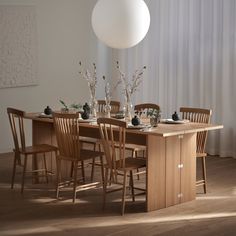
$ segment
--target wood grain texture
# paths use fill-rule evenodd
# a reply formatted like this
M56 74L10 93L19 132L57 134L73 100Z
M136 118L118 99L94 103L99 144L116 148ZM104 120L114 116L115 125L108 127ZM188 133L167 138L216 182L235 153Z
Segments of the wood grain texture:
M181 177L180 182L181 180L180 193L182 194L180 200L181 198L181 203L184 202L194 200L196 195L196 185L195 187L196 181L196 134L185 134L181 140L181 157L180 162L183 163L183 167L181 170Z
M158 124L158 127L154 128L151 130L139 130L129 129L128 128L127 133L131 133L140 135L140 139L142 135L150 135L148 134L166 137L178 135L203 131L221 129L223 128L223 125L213 124L208 124L200 123L188 122L190 123L182 124L166 124L162 123ZM52 123L52 119L46 118L42 118L38 117L39 113L27 113L26 115L25 113L25 118L29 119L49 123L47 122ZM96 123L91 124L89 123L81 123L81 128L84 127L89 127L94 129L98 129L98 127ZM89 135L88 131L86 135Z
M48 122L43 122L35 120L32 123L32 141L33 145L42 144L44 144L43 143L57 146L53 124L54 123ZM53 173L57 172L56 171L55 153L46 153L47 161L47 165L49 170ZM37 162L36 159L33 159L32 166L33 164L33 169L40 167L42 167L42 161L38 158Z
M165 208L166 206L166 164L165 157L166 153L165 146L165 138L151 135L150 135L146 138L148 139L147 144L147 184L146 182L147 188L147 193L146 197L147 201L147 211L150 211L158 209Z
M208 131L197 132L196 143L196 157L202 159L202 172L203 174L201 179L197 180L197 186L203 185L203 188L205 194L207 190L207 186L206 169L205 158L207 154L205 150L208 133ZM192 122L209 124L211 119L212 111L211 109L192 108L190 107L182 107L181 106L180 111L182 114L183 119L187 119L191 121Z
M14 142L14 147L13 151L15 155L14 154L14 158L11 188L15 187L14 186L14 182L16 170L16 167L19 166L23 167L21 189L22 194L24 190L24 185L26 172L31 172L33 177L39 177L39 173L44 176L48 184L48 174L49 172L47 168L46 157L46 153L52 153L52 152L56 153L57 147L43 143L33 145L29 146L26 146L25 137L24 120L24 116L25 112L17 109L8 107L7 112ZM33 159L31 164L32 168L28 168L28 160L30 156ZM41 154L42 158L42 163L40 166L37 159ZM38 182L38 178L33 178L37 180ZM52 135L47 135L50 137ZM23 157L23 162L22 160Z
M105 172L105 176L103 185L104 197L104 205L105 207L107 193L114 192L116 190L109 190L108 188L111 183L117 184L119 183L118 178L119 175L122 175L123 180L122 181L123 185L122 189L118 189L123 191L122 198L122 209L121 214L124 215L125 209L126 188L129 186L131 190L132 196L132 200L135 201L134 185L133 176L133 172L140 168L146 168L146 160L139 158L133 158L126 155L126 134L127 124L126 122L111 118L98 118L99 129L103 148L106 159ZM127 185L126 178L129 177L129 185ZM112 173L111 176L112 178L108 175L109 172Z
M194 136L196 132L211 129L218 129L223 127L220 125L214 125L194 123L187 123L189 124L177 125L161 124L156 128L149 131L145 131L130 129L126 129L126 142L136 144L147 145L147 177L146 181L147 187L146 206L146 210L151 211L180 203L176 197L182 190L187 197L181 201L191 200L195 198L195 183L193 183L196 177L196 171L192 170L196 167L191 158L196 151L196 145L193 144ZM52 130L53 124L51 119L38 118L35 114L27 115L25 116L33 120L33 126L38 136L34 136L35 140L41 142L41 139L45 141L53 142L52 137L46 137L54 135ZM100 138L98 126L96 123L80 123L80 129L81 135L89 137ZM183 178L179 178L179 173L175 166L179 163L188 166L182 174ZM179 142L179 136L184 136L183 141ZM114 139L117 140L116 134L114 134Z
M177 136L173 136L171 137L165 138L166 158L165 156L166 166L166 207L167 207L180 203L180 199L178 195L180 192L181 181L180 176L181 168L180 170L179 166L181 163L181 141L179 137Z
M120 198L120 192L114 192L109 199L116 200L111 204L107 204L105 212L102 208L102 189L100 188L83 191L79 194L80 201L73 205L71 202L69 193L66 189L66 197L59 201L55 199L54 183L47 184L32 185L31 180L26 178L26 190L23 198L19 196L20 185L16 184L14 192L9 190L10 180L12 169L12 165L13 153L7 154L0 154L0 197L1 207L0 222L1 236L6 235L37 235L50 236L55 235L59 236L70 235L89 235L104 236L119 235L155 236L159 235L168 236L190 236L205 235L230 236L235 235L236 209L235 181L236 177L236 160L232 158L221 158L211 156L207 158L209 190L207 194L198 193L196 200L184 204L180 204L160 210L149 212L145 212L145 195L136 196L137 200L135 204L127 202L125 216L120 216L120 203L115 201ZM100 181L100 169L98 166L95 170L95 181ZM140 175L140 187L145 185L145 175ZM20 182L20 175L16 175L16 183ZM86 176L90 177L90 170L87 170Z

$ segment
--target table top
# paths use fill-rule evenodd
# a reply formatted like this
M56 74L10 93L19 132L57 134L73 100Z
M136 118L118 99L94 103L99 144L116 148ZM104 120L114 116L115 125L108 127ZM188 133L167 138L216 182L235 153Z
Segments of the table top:
M187 122L189 123L179 124L174 124L158 123L158 127L134 129L132 128L127 128L127 132L134 133L138 133L148 135L155 135L165 137L173 136L177 135L181 135L189 133L194 133L204 131L222 129L224 125L212 124L197 123L191 122ZM52 118L44 117L39 117L40 113L26 113L25 116L26 119L30 119L34 121L53 123L53 122ZM98 126L96 122L86 122L82 121L79 125L91 128L96 128L96 130Z

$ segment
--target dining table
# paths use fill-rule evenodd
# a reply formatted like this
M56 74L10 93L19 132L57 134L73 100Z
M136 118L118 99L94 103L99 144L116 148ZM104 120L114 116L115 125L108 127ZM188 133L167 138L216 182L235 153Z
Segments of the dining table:
M187 122L185 123L169 123L161 122L155 127L140 128L128 127L126 133L126 142L130 144L142 145L146 145L146 160L147 164L146 171L146 210L147 212L156 210L194 200L196 197L196 138L198 132L215 130L223 128L223 125ZM32 120L32 141L33 145L37 144L46 143L56 145L56 138L53 123L53 119L49 117L43 117L38 113L26 113L24 118ZM80 136L95 138L99 139L100 137L99 128L95 120L85 122L81 119L80 128ZM51 156L49 163L50 167L55 170L55 157Z

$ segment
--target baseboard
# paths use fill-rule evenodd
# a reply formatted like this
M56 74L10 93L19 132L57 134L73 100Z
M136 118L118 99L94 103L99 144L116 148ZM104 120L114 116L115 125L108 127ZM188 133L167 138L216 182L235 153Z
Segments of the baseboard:
M7 148L9 149L0 149L0 154L11 153L12 152L12 148Z
M208 153L211 155L216 155L220 157L227 157L236 158L236 153L231 151L225 150L227 151L223 150L216 150L212 148L207 148L206 152L207 150L207 154Z

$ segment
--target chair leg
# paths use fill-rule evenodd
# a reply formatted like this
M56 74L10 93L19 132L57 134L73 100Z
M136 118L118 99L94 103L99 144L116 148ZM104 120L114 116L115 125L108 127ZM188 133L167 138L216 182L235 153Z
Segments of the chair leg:
M100 156L101 168L102 182L103 184L104 180L104 169L103 156Z
M94 172L95 162L95 158L93 158L92 161L91 176L91 182L93 182L94 176Z
M125 204L126 190L127 175L127 173L128 172L124 171L123 181L123 185L122 200L122 210L121 214L124 215L125 208Z
M108 168L105 168L105 178L103 184L103 211L105 209L106 199L107 188L108 180L109 173Z
M93 158L92 162L91 175L91 182L93 182L94 176L95 160L95 158ZM94 143L94 145L93 150L96 151L96 143ZM100 146L100 145L99 144L99 146Z
M130 174L130 184L132 196L132 201L134 202L135 201L134 188L133 174L133 172L131 169Z
M17 155L15 151L14 153L14 158L13 169L12 174L11 185L11 189L13 189L14 185L15 176L16 168L17 157L15 156Z
M204 156L202 159L202 170L204 183L203 188L204 186L204 192L206 195L207 190L207 186L206 171L206 161Z
M136 157L135 158L139 157L137 155L137 151L135 150L133 150L131 156L132 158ZM137 180L139 180L139 175L137 175ZM138 174L139 170L137 167L137 172Z
M85 174L84 165L84 161L81 161L81 164L82 176L83 183L85 183ZM74 166L74 172L76 167L77 170L78 166Z
M135 154L135 150L133 150L131 154L131 157L134 158Z
M24 188L25 175L26 171L27 163L27 158L28 158L26 154L24 157L24 163L23 170L22 179L21 190L21 194L23 194Z
M135 151L135 158L138 158L137 151ZM138 174L137 175L137 180L139 180L140 179L139 174ZM137 167L137 173L138 173L139 173L139 169Z
M111 169L110 168L110 172L109 185L113 184L111 183L114 182L114 183L117 182L117 175L113 173L115 172ZM115 176L114 177L114 175L115 175Z
M145 158L145 150L143 150L143 158Z
M77 181L77 177L78 163L76 160L74 163L74 177L73 192L73 203L75 203L76 197L76 193Z
M102 184L104 181L104 168L103 155L100 156L101 169L102 179ZM99 150L101 153L101 146L99 143Z
M56 197L58 200L59 196L59 185L61 181L61 160L58 158L56 158L57 172L57 178L56 182L57 180L56 189Z
M45 170L46 182L48 183L49 182L48 179L48 170L47 169L46 156L44 152L43 154L44 166Z
M112 170L112 174L113 182L118 183L118 174L116 170Z
M70 176L72 179L73 176L74 166L72 162L71 164Z
M104 182L104 167L103 160L103 156L100 157L101 166L101 170L102 180L102 185Z

